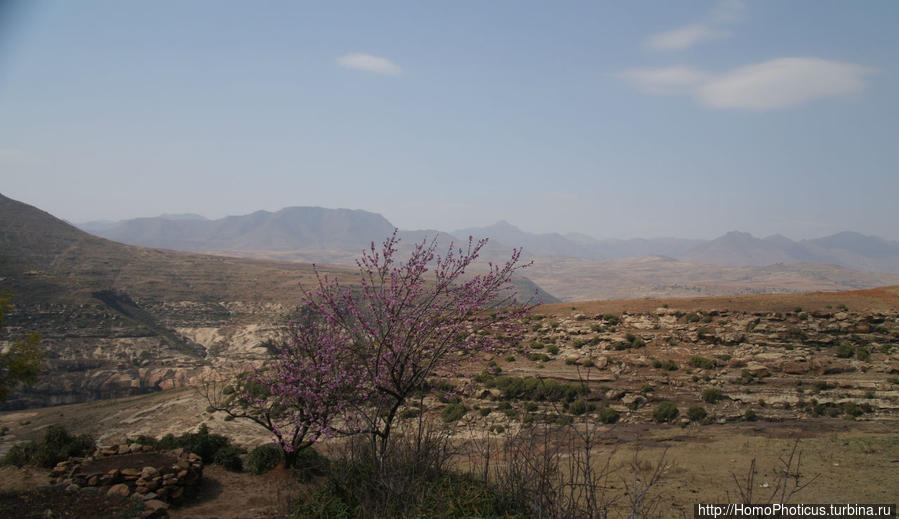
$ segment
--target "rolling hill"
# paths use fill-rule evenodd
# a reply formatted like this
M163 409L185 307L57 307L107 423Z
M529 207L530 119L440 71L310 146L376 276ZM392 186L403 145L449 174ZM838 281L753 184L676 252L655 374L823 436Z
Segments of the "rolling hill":
M2 404L5 408L67 403L138 394L190 384L229 363L253 362L268 357L268 345L281 337L283 326L299 300L301 283L309 287L316 281L312 264L235 258L126 245L88 234L39 209L0 195L0 289L13 294L15 307L0 335L0 342L14 340L30 331L40 332L47 359L40 381ZM354 268L323 266L318 270L350 287L359 282ZM517 277L514 282L519 292L546 302L558 301L525 278Z

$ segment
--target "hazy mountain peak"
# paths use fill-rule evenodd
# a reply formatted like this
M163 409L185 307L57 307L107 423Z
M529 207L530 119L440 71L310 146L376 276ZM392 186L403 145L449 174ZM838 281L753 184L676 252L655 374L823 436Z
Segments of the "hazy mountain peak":
M177 221L187 221L196 220L205 221L209 220L205 216L193 213L179 213L173 214L165 213L161 215L160 214L159 218L168 220Z
M733 230L735 231L730 231L717 239L724 240L729 240L734 241L738 240L742 241L755 240L757 239L752 234L747 232L739 231Z

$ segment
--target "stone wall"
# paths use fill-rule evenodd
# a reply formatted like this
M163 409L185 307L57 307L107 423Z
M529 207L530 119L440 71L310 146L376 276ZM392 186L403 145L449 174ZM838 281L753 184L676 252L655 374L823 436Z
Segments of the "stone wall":
M93 488L111 495L131 496L144 502L147 509L146 517L167 517L167 510L170 504L179 502L186 492L201 481L203 469L202 459L195 454L179 449L167 451L156 451L151 447L133 444L97 450L91 458L71 458L58 464L51 472L52 483L68 484L72 488Z

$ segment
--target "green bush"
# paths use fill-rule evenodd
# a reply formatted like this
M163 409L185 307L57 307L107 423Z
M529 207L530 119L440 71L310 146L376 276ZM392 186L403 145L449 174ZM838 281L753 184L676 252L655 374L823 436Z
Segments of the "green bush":
M707 417L708 414L705 408L701 406L691 406L688 410L688 416L691 421L700 421Z
M604 314L602 318L603 320L604 321L610 325L618 325L620 322L620 318L618 315L614 314Z
M242 472L243 468L243 462L241 457L242 449L231 445L218 449L213 458L213 463L223 466L227 470L234 472Z
M637 348L641 348L646 345L645 341L641 338L631 333L627 333L624 341L620 341L613 344L614 349L619 351L628 349Z
M95 443L92 437L88 435L72 436L63 426L51 425L45 432L43 437L37 441L32 441L22 445L16 445L7 452L2 461L2 465L13 465L20 466L32 463L47 468L52 468L58 463L72 457L87 456L95 450Z
M836 356L840 358L848 358L852 357L855 352L855 348L850 344L844 343L839 346L837 351Z
M278 465L283 460L283 452L280 446L273 444L269 444L256 447L247 455L246 466L249 471L257 475L267 473Z
M702 397L703 401L712 404L716 403L723 399L724 395L723 395L722 391L716 388L707 388L703 390Z
M557 355L560 351L559 347L555 345L552 345L547 348L548 353L552 354L553 355Z
M0 465L13 465L17 467L21 467L30 462L31 458L33 452L30 452L26 449L27 445L13 445L6 453L0 463Z
M389 465L384 475L375 473L372 460L338 460L326 481L307 489L290 517L298 519L346 519L364 516L402 518L406 517L419 519L491 517L514 518L526 517L524 508L517 496L510 493L501 493L497 486L469 475L442 468L423 470L418 465L388 460ZM497 425L494 432L502 433L503 427Z
M410 419L419 417L421 414L421 410L416 408L408 408L400 412L399 415L401 419Z
M757 420L757 416L754 410L750 409L748 409L744 414L744 419L747 421L755 421Z
M198 455L203 459L204 463L212 463L215 455L218 450L229 445L229 438L218 434L210 434L206 424L201 424L197 433L186 433L176 437L171 434L167 434L158 441L154 447L165 450L181 448Z
M330 469L330 461L313 448L307 447L295 453L293 457L293 467L297 476L302 481L307 482L316 477L324 476L328 474Z
M854 402L849 402L842 405L842 409L845 414L852 417L856 417L861 416L864 412L860 406Z
M142 445L150 446L155 448L157 444L157 440L153 437L146 435L140 435L135 438L129 439L129 443L136 443Z
M691 356L688 362L690 366L701 369L710 369L715 367L715 361L698 355L693 355L695 356Z
M653 410L653 417L656 422L669 422L675 419L679 414L679 410L673 402L669 401L663 401Z
M568 409L572 414L577 415L581 415L586 413L595 410L595 404L589 403L582 399L577 399L569 404Z
M599 412L599 417L601 422L605 424L611 424L615 423L619 420L620 416L619 412L614 409L607 407L603 407Z
M533 377L525 377L499 376L487 382L487 386L497 388L502 392L501 398L507 400L512 399L546 401L565 401L572 402L580 395L586 394L588 390L584 384L560 382L552 379L540 379Z
M441 412L441 417L445 423L455 422L464 416L468 409L464 405L457 403L452 403L444 407Z
M870 358L870 353L866 348L860 347L858 348L857 348L855 352L856 356L857 359L863 361L868 361Z

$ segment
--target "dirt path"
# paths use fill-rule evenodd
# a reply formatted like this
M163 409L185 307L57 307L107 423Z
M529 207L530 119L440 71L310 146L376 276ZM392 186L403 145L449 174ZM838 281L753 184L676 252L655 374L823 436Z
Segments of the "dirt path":
M286 516L289 509L289 505L299 488L298 484L292 482L286 470L278 468L267 474L259 476L248 473L236 473L230 472L217 465L211 465L204 468L203 480L196 496L190 504L170 509L170 519L267 519Z

